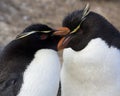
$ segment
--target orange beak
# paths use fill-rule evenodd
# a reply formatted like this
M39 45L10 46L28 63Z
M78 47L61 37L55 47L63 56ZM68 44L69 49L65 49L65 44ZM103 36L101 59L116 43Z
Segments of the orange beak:
M61 27L59 28L58 28L56 32L53 33L53 35L65 36L66 35L69 33L70 33L70 29L66 27Z
M69 37L63 37L58 43L57 48L58 50L62 50L62 49L66 48L71 39L72 39L71 36L67 36Z
M71 39L69 38L71 37L63 37L59 42L57 46L57 49L60 50L65 49L63 48L67 47L67 45ZM56 32L53 33L53 35L65 36L70 33L70 29L66 27L60 27L62 28L58 28Z

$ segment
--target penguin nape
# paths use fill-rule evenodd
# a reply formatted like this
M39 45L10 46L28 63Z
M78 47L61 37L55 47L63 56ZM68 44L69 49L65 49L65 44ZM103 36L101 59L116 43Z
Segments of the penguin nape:
M63 63L61 73L61 85L62 96L120 96L120 34L118 30L108 21L102 16L94 12L90 11L89 12L89 7L88 5L82 10L78 10L73 12L64 18L63 22L63 26L61 31L53 33L55 34L53 35L60 35L64 37L59 41L58 48L59 49L64 49L63 54ZM68 31L67 31L63 29L67 29L68 27Z
M59 86L60 68L60 63L59 58L57 52L57 44L59 41L61 37L59 36L54 36L53 33L55 30L51 28L46 25L42 24L34 24L29 26L22 32L22 33L17 36L15 40L11 41L3 50L0 55L0 96L57 96Z

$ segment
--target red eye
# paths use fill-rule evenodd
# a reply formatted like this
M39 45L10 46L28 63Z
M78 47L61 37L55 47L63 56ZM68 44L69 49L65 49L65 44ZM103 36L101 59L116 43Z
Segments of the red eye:
M40 36L40 39L43 40L47 39L48 35L46 35L44 34Z

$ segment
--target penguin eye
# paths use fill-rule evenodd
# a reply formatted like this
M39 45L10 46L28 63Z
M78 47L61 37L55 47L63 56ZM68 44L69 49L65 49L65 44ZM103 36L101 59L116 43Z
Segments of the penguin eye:
M44 40L48 38L48 35L46 34L42 34L40 37L41 40Z

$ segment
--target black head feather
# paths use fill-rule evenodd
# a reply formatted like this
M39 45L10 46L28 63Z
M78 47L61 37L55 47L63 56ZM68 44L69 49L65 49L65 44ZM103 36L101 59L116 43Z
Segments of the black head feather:
M115 41L116 40L120 39L120 34L118 30L109 22L102 16L98 14L93 12L89 12L89 13L85 18L85 19L81 24L82 17L84 12L84 10L79 10L75 11L70 14L64 18L63 22L63 26L66 27L68 27L72 32L81 22L80 28L73 34L71 34L72 36L72 40L69 42L67 47L71 47L73 49L77 51L81 50L86 47L90 40L94 39L95 38L101 38L110 46L112 45L117 47L120 48L120 43Z
M42 24L33 24L24 29L23 34L24 32L37 31L43 31L52 30L50 31L54 30L46 25Z
M46 25L40 24L33 24L35 25L31 25L26 28L25 29L22 33L19 34L13 42L18 43L17 45L19 46L23 46L24 44L24 47L28 47L31 51L33 47L33 50L37 49L36 50L45 48L57 50L57 49L56 47L58 42L60 38L59 36L54 36L52 35L55 30L51 28ZM22 44L19 44L20 43Z
M61 37L57 36L53 36L52 34L55 30L51 28L46 25L40 24L33 24L35 25L31 25L26 28L25 29L21 34L16 37L18 38L14 40L9 43L3 50L0 55L0 96L16 96L19 91L20 88L23 81L22 76L23 78L23 73L28 65L32 60L34 57L35 52L41 49L50 49L57 50L57 44L59 41ZM24 36L25 32L27 34L31 32L32 31L36 31L32 34ZM20 38L18 37L23 36L25 37ZM46 31L50 31L48 32L46 34ZM46 59L47 61L47 56Z

